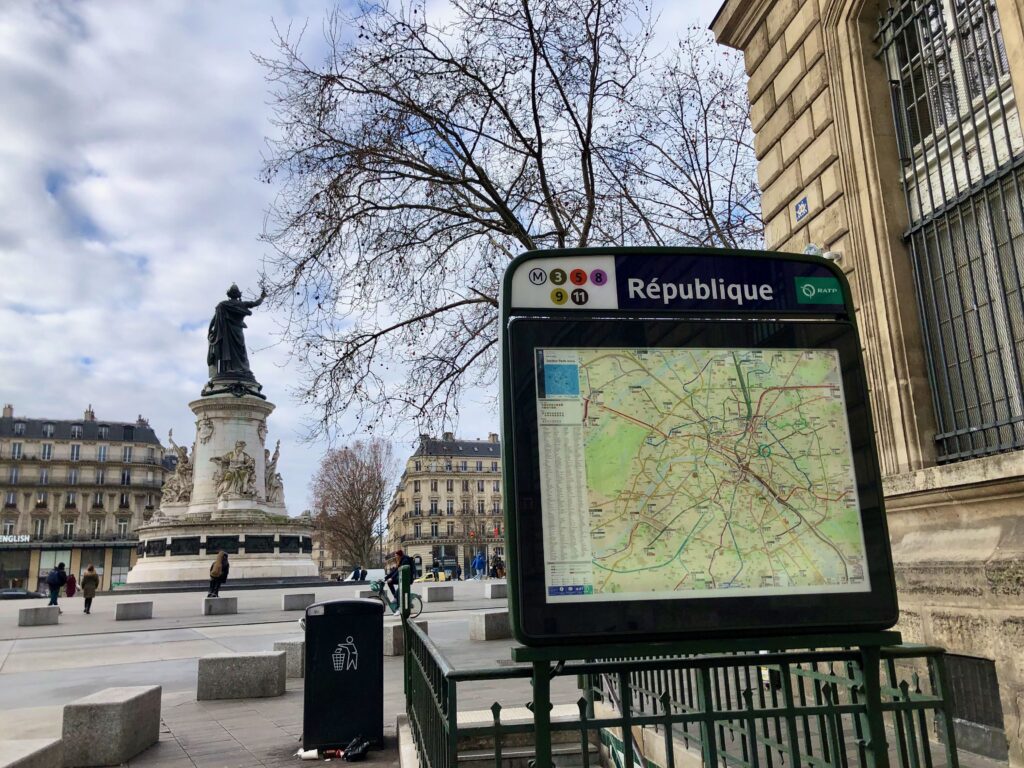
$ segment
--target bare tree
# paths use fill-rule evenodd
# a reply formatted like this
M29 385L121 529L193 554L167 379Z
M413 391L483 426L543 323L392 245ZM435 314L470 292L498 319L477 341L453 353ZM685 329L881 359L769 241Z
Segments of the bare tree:
M286 334L308 375L302 394L321 414L320 428L329 431L341 413L353 408L363 429L384 416L412 416L426 432L453 424L464 387L493 385L497 369L497 300L500 278L509 259L527 249L615 244L737 245L749 241L754 228L746 176L723 169L692 193L701 158L728 163L740 158L744 123L707 120L698 130L728 132L708 139L734 151L675 158L672 142L688 149L695 139L671 136L695 111L690 94L674 105L664 80L665 64L648 55L652 21L640 0L451 0L451 18L443 26L427 22L421 2L398 6L385 0L350 18L336 12L326 21L327 60L314 67L300 57L301 34L280 33L277 58L260 60L269 73L279 134L265 168L266 180L279 182L282 191L268 218L263 238L274 247L263 277L273 302L290 310ZM680 53L671 72L683 83L690 61ZM733 79L720 78L715 89L744 88Z
M339 554L347 565L365 565L375 561L379 530L396 472L396 465L390 441L374 439L367 441L356 441L347 447L329 450L323 459L313 481L313 504L315 512L315 524L329 549Z

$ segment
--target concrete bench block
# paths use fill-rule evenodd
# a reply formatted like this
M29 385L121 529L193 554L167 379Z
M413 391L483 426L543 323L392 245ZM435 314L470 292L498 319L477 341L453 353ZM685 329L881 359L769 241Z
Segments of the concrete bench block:
M203 616L216 615L224 615L237 614L237 597L222 597L210 598L208 597L203 599Z
M400 656L404 654L404 633L402 623L384 625L383 652L385 656Z
M429 624L427 620L416 619L411 622L422 630L424 634L429 634L428 628Z
M356 598L363 599L377 599L377 594L372 590L367 590L358 590L356 593Z
M494 599L507 598L507 583L499 582L486 582L484 592L485 598Z
M18 626L28 626L57 625L59 620L60 610L57 606L41 606L43 607L24 608L18 610Z
M260 698L281 696L285 693L287 672L287 659L284 650L243 654L219 654L203 657L198 660L197 700Z
M115 607L115 621L136 620L151 619L153 616L153 601L140 601L138 602L127 602L117 603Z
M307 607L315 602L315 593L301 593L299 594L286 594L282 595L282 611L304 611Z
M494 640L511 638L511 631L508 610L502 610L477 612L470 616L470 640Z
M38 738L34 739L0 740L0 768L51 768L63 766L63 744L61 739Z
M273 644L273 651L284 651L286 655L286 677L291 678L304 678L304 651L305 645L303 640L290 640L288 641L278 641Z
M454 587L447 585L428 585L423 589L422 596L422 600L427 603L434 602L450 602L454 600Z
M108 688L64 706L62 735L64 756L63 765L67 767L121 765L159 741L161 708L161 686L139 686Z

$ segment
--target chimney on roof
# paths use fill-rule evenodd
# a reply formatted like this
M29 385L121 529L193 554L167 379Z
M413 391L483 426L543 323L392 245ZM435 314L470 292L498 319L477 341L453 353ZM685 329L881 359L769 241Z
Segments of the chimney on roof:
M92 408L91 404L89 404L84 412L84 420L88 422L96 421L95 414Z
M443 440L449 442L454 440L454 434L451 432L444 432L443 435Z
M499 443L499 437L497 433L488 433L488 442L493 443Z
M136 426L143 427L148 427L149 425L148 420L144 418L140 413L137 418Z
M13 418L13 405L8 403L3 406L2 415L5 418Z

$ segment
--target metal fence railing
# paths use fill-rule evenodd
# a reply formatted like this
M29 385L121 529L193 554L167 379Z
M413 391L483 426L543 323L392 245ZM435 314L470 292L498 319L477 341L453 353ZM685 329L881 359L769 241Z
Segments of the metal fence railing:
M888 768L958 768L942 649L912 646L839 648L767 653L747 652L700 655L669 654L595 659L539 660L527 665L457 670L421 628L406 621L406 697L408 718L422 768L454 768L466 760L466 744L473 744L475 761L484 742L496 768L508 765L509 746L515 744L521 758L523 739L530 741L537 768L549 768L558 750L573 747L575 762L587 768L593 763L594 745L603 744L609 765L674 768L688 751L690 761L698 757L706 768ZM488 722L459 723L459 689L466 684L529 678L532 684L531 722L505 720L504 711L523 702L493 701ZM575 675L580 695L569 713L551 719L550 678Z

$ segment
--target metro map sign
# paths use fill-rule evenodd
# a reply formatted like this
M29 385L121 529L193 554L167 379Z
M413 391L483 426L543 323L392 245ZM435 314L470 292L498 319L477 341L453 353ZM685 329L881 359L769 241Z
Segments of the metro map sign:
M896 606L889 549L858 337L846 279L832 263L813 257L758 252L631 249L524 253L506 272L502 304L503 412L511 603L516 636L526 644L856 629L882 629L896 622Z

